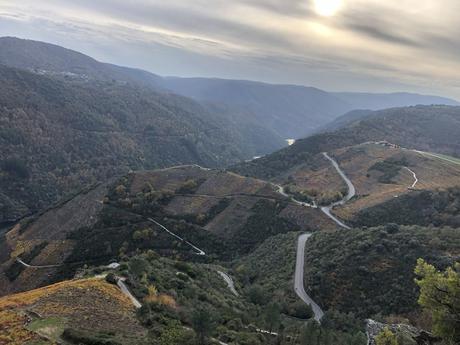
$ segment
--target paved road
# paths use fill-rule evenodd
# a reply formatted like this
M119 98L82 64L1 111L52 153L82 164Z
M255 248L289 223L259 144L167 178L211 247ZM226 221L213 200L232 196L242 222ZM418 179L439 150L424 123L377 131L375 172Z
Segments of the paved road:
M17 262L21 264L25 267L29 268L44 269L49 268L53 268L63 266L61 265L31 265L24 262L21 258L17 257L16 260Z
M451 159L440 154L436 154L428 152L416 150L411 150L422 155L433 157L442 160L458 165L460 165L460 161L459 160Z
M315 320L320 321L324 315L324 313L317 303L306 293L304 286L304 273L305 251L305 244L312 234L304 234L298 237L298 241L296 263L294 285L294 289L299 298L303 300L306 304L310 305L313 311Z
M314 203L316 202L310 203L304 202L297 200L290 195L286 193L285 189L283 186L276 184L271 184L276 188L278 193L285 197L289 198L290 199L295 203L302 206L314 208L317 208L317 205Z
M217 271L217 272L224 280L227 284L228 287L235 296L239 296L238 292L236 291L234 283L231 277L225 273L221 271Z
M151 218L147 218L147 220L155 224L160 227L165 231L176 238L185 243L196 251L196 255L197 255L203 256L207 254L202 250L191 243L185 240L176 234L172 232L164 226L153 219Z
M124 278L117 278L117 286L119 287L123 294L125 294L132 302L134 306L138 309L142 307L142 305L131 293L124 282Z
M410 188L415 188L416 184L418 183L418 179L416 173L409 168L407 167L403 167L407 170L411 173L412 173L413 177L414 177L414 181Z
M350 200L356 195L356 190L352 182L346 175L342 170L336 161L332 158L325 152L322 152L323 156L330 161L333 166L345 182L347 185L348 190L347 194L344 198L339 201L335 202L328 206L321 207L321 211L325 214L341 227L347 229L351 228L342 222L342 221L332 214L332 209L336 206L343 205Z

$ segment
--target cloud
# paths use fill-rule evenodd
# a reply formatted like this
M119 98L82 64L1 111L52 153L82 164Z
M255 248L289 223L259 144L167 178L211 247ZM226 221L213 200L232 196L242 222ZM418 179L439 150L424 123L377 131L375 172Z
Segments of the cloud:
M311 0L167 0L72 0L24 0L19 2L0 3L0 28L4 33L53 42L87 53L105 61L145 68L161 74L216 76L255 79L276 82L299 83L333 89L373 91L399 90L403 87L410 91L443 93L460 97L457 81L460 76L460 64L458 60L460 27L455 15L460 8L458 0L386 0L344 0L343 10L335 16L324 18L314 13Z

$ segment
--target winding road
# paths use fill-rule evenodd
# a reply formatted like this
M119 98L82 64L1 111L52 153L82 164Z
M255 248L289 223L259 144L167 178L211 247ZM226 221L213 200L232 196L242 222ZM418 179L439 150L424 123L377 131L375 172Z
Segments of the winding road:
M412 173L413 177L414 177L414 181L410 188L415 188L416 184L418 183L418 179L416 173L409 168L407 167L403 167L407 170L411 173Z
M305 253L305 249L306 243L313 234L302 234L298 239L294 284L294 289L299 298L312 308L315 320L319 322L324 315L324 313L320 306L306 293L304 285L304 275ZM350 200L356 195L356 190L351 180L347 177L338 164L338 163L325 152L322 152L323 156L328 159L346 183L348 188L348 194L341 200L324 207L321 207L321 211L334 221L339 226L346 229L350 229L350 227L343 223L343 222L331 213L332 209L336 206L343 205ZM280 193L284 195L288 196L284 191L281 186L277 186ZM301 204L305 204L292 198L290 198L296 202Z
M16 261L21 264L25 267L30 268L42 269L47 268L54 268L62 266L63 265L31 265L24 262L21 258L17 257L16 256Z
M345 182L347 186L348 190L347 194L344 198L339 201L333 203L328 206L321 207L321 211L338 225L343 228L348 229L352 229L344 223L338 218L334 215L332 213L333 208L340 205L343 205L350 200L356 195L356 189L351 181L342 170L336 161L332 158L325 152L322 152L323 156L330 161L333 166Z
M239 295L236 289L233 281L231 277L225 273L221 271L217 271L218 274L223 278L231 292L236 296L240 296Z
M297 253L296 260L295 276L294 283L294 289L299 298L312 308L314 315L315 320L319 322L324 315L323 311L319 306L306 292L304 286L304 274L305 252L305 246L307 241L313 234L302 234L298 239Z
M280 185L271 183L276 188L278 193L281 195L290 199L296 204L307 207L313 208L317 208L317 206L315 202L311 203L304 202L297 200L288 194L286 192L284 187Z

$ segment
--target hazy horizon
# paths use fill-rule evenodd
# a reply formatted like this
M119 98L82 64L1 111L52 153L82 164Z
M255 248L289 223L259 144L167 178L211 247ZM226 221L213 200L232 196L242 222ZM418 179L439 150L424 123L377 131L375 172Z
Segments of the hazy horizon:
M84 0L74 2L50 0L37 3L29 0L20 3L0 2L0 35L48 42L81 52L103 62L143 69L164 76L219 78L258 81L271 83L310 86L333 92L409 92L435 95L460 99L460 88L457 81L460 73L456 42L460 28L455 19L456 8L460 9L460 4L450 0L442 4L432 0L417 1L413 0L391 1L382 4L375 0L294 0L283 3L278 1L240 0L230 3L219 0L210 5L205 1L196 1L192 4L186 1L176 0L168 2L137 0L128 5L121 1L100 1L96 3Z

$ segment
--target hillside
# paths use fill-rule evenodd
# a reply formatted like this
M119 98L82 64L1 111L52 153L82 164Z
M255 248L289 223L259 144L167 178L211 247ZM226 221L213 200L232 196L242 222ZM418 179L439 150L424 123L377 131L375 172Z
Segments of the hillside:
M148 219L152 219L206 252L206 257L228 260L248 253L270 236L295 231L315 231L323 229L335 229L335 225L318 210L303 207L294 203L276 191L276 187L266 182L216 170L208 170L193 166L188 166L147 172L131 173L116 181L90 189L34 218L22 221L6 234L3 244L0 283L0 294L34 288L67 277L72 277L76 268L85 263L91 264L106 263L117 258L120 252L131 253L139 249L143 250L152 249L163 255L202 261L206 259L195 255L196 250L164 230L161 226ZM32 265L59 265L39 270L28 268L16 261L18 257Z
M373 142L386 141L407 148L444 154L456 157L460 157L460 145L458 141L460 134L460 107L438 106L415 106L417 107L396 108L374 112L360 120L351 123L342 128L332 132L321 133L299 140L293 145L274 153L252 161L239 164L230 169L244 175L268 179L280 176L296 166L308 162L318 153L331 151L341 148L356 145L367 142Z
M264 142L268 146L259 146L258 155L268 153L280 148L280 140L291 138L300 138L315 131L336 118L354 109L367 109L376 110L391 107L423 104L428 105L435 104L458 105L456 101L440 97L403 93L387 94L333 93L310 87L291 85L278 85L248 81L204 78L190 78L162 77L146 71L102 63L80 53L47 43L8 37L2 37L0 41L0 64L27 70L37 73L66 79L114 81L139 85L164 93L171 92L195 99L207 107L212 109L215 116L221 119L230 119L242 133L250 131L246 137L249 141L253 135L261 139L265 136L268 140ZM269 144L276 141L276 145Z
M161 82L162 78L151 73L145 71L103 63L81 53L48 43L30 40L24 40L12 37L0 37L0 64L11 67L35 72L41 74L71 78L76 78L86 80L96 80L111 81L115 80L141 84L153 87L158 88Z
M284 85L273 85L255 82L217 79L188 78L165 78L163 85L174 92L193 98L202 102L227 105L236 111L251 117L258 123L262 124L284 138L296 138L304 136L319 126L352 109L350 105L324 91L311 87Z
M104 344L145 344L147 332L136 318L135 310L130 301L116 286L106 283L102 278L97 279L86 279L67 281L19 294L0 298L0 343L16 345L25 344L55 344L58 340L62 342L63 333L76 335L80 335L82 341L90 341L90 339L108 342ZM84 335L92 334L84 339Z
M364 93L342 92L336 92L332 94L346 103L352 104L353 109L363 109L378 110L399 107L404 107L410 105L445 105L456 106L460 105L457 101L443 97L401 92L397 93L380 94L378 93Z
M446 228L434 228L395 226L394 225L365 229L357 229L315 234L307 244L306 255L307 268L305 274L306 285L311 288L312 293L321 305L345 312L351 312L364 317L399 315L403 315L417 324L420 320L417 305L417 288L414 282L415 276L413 272L417 259L422 258L442 269L459 259L460 233L458 229Z
M72 80L68 81L5 67L0 67L0 81L2 88L0 95L0 144L2 148L0 155L0 223L15 220L48 206L63 197L92 184L135 169L149 169L179 164L196 163L212 167L223 166L259 153L257 144L243 136L230 122L219 119L195 102L180 96L159 94L149 89L109 82Z

